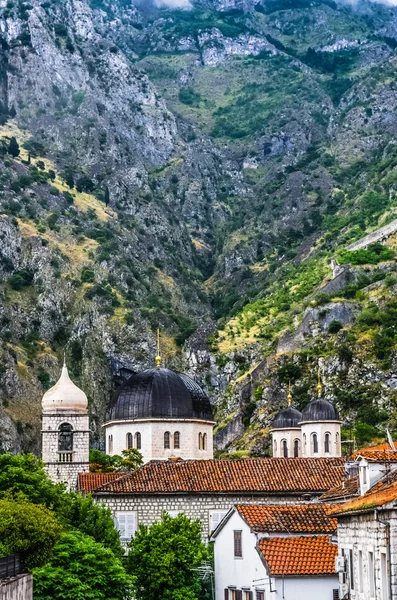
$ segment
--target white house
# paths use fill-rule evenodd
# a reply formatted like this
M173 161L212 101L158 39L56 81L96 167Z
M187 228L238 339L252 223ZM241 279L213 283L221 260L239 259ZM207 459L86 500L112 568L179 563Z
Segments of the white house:
M329 516L330 506L316 504L312 505L237 505L231 509L212 535L214 541L216 600L266 600L281 598L285 600L333 600L338 597L338 580L335 569L335 560L337 553L337 544L330 539L335 534L337 523L336 519Z
M340 586L340 597L352 600L397 600L397 452L387 444L358 451L354 457L359 466L360 496L344 504L335 514L338 519L338 543L339 553L338 566Z

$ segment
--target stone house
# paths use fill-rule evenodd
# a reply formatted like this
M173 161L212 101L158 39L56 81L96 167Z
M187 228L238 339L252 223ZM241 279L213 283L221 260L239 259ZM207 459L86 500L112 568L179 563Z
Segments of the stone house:
M352 600L397 600L397 452L388 445L384 444L376 447L358 451L354 457L359 468L359 496L345 503L340 509L336 509L335 514L338 520L338 544L339 552L338 565L340 588L340 597Z
M79 489L91 491L95 500L109 506L119 523L123 541L127 542L140 524L148 525L160 519L164 510L173 516L183 511L189 518L201 520L204 535L206 539L235 504L298 504L314 502L328 489L341 483L345 473L344 467L345 461L341 458L285 458L246 458L242 459L185 460L151 461L139 469L102 485L98 485L97 474L82 473L79 478Z
M338 587L338 580L335 568L335 560L338 550L336 542L331 539L336 532L337 520L329 515L332 506L316 504L312 505L238 505L232 508L213 533L215 566L216 600L262 600L273 597L288 600L331 600L337 597Z

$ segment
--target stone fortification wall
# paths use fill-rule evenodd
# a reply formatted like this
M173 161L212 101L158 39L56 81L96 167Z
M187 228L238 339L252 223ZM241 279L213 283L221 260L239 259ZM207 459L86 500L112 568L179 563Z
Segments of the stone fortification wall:
M0 600L33 600L33 579L31 574L22 574L15 577L4 579L0 579Z
M387 225L377 230L355 242L349 245L346 249L350 251L366 248L371 244L379 241L383 241L397 231L397 219Z

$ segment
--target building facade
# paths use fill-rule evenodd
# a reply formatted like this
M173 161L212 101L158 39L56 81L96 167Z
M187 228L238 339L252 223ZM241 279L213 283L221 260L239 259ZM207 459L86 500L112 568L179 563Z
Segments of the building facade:
M213 459L213 429L214 423L209 399L197 383L185 374L159 367L133 374L117 391L108 408L104 425L106 441L106 452L110 455L121 454L124 449L135 448L141 452L145 463L151 460L167 460L171 458L196 459Z
M70 379L66 365L64 364L60 378L56 384L44 394L42 401L42 459L48 473L53 481L64 483L71 489L76 489L77 485L78 474L89 471L89 428L88 403L86 395Z
M328 507L317 505L290 506L286 505L244 505L233 507L229 512L213 534L215 567L216 600L264 600L272 597L293 600L333 600L338 589L338 580L335 569L335 558L337 554L337 545L331 541L330 536L335 533L337 522L327 515Z

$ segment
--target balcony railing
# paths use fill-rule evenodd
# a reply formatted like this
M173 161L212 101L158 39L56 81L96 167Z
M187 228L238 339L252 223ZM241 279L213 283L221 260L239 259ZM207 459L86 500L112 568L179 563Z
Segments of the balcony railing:
M69 463L73 462L73 452L59 452L58 455L58 461L64 463Z
M20 557L17 553L13 555L9 555L4 557L0 557L0 579L11 577L14 577L19 574L22 573L22 569Z

